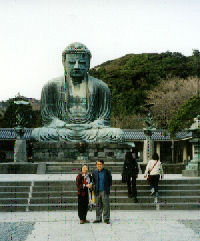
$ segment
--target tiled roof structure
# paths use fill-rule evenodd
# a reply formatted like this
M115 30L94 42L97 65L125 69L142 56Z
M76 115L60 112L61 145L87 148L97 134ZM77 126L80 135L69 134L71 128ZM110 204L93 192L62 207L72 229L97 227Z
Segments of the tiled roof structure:
M0 128L0 140L12 140L16 139L16 136L14 128ZM25 128L24 139L30 139L31 134L32 130L31 128Z
M125 139L128 140L145 140L146 138L144 134L143 130L133 130L129 129L127 130L123 130L125 134Z
M126 140L133 141L142 141L146 139L145 135L143 130L125 129L124 128L125 138ZM0 128L0 140L14 140L16 137L15 133L14 128ZM163 130L154 130L152 134L151 139L155 141L170 141L170 135L171 134L167 133L166 137ZM179 140L192 137L191 136L191 132L188 133L187 131L180 131L182 132L178 132L176 136L176 139ZM25 128L24 139L30 139L31 134L32 130L31 128Z
M125 130L123 130L125 134L125 139L128 140L145 140L146 138L143 130L139 130L127 129ZM170 141L170 135L167 131L167 135L165 135L164 130L156 130L152 132L152 134L151 139L155 141ZM192 134L190 131L189 133L186 131L181 131L176 134L176 140L182 140L180 139L190 138Z

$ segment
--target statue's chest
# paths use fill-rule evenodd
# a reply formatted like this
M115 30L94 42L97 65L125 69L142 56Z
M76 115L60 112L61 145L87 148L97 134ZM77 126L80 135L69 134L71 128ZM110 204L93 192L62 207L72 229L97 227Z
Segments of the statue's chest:
M83 84L77 87L77 88L75 87L71 88L71 89L69 93L69 99L68 108L71 113L76 116L83 115L87 112L87 97L86 90L87 92L86 85L84 83Z

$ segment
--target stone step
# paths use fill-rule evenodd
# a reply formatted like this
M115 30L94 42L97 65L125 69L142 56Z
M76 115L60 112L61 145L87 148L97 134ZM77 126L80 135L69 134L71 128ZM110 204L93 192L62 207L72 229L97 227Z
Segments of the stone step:
M30 191L30 187L24 186L0 186L0 192L14 192L12 193L21 192L28 192Z
M69 204L78 202L78 197L66 197L61 198L57 197L51 197L47 198L41 197L43 198L31 198L30 200L30 204L52 204L67 203ZM200 200L199 196L195 196L189 197L188 196L182 197L166 196L168 197L159 197L159 201L162 203L179 203L177 202L184 203L198 203ZM124 203L128 203L132 201L132 198L128 198L125 196L110 196L110 203L116 203L114 204ZM154 199L153 197L147 196L141 196L137 198L140 203L152 203ZM12 202L14 200L4 200L6 201L1 204L4 204ZM2 202L2 199L1 198L0 203Z
M76 190L76 185L74 181L72 182L62 182L58 183L54 182L50 183L45 183L39 182L41 183L36 183L33 187L33 191L53 191ZM189 190L200 190L200 184L196 183L192 184L167 184L161 183L159 186L159 190ZM15 193L20 192L29 192L30 188L31 187L25 186L13 186L7 185L9 186L0 186L0 192L11 192ZM125 190L127 189L127 185L125 184L114 184L111 186L111 190ZM149 190L149 186L147 182L139 183L141 184L137 184L137 189L140 190Z
M66 191L62 192L52 191L50 192L36 192L32 193L32 197L35 198L44 197L48 198L46 197L76 197L77 195L77 191ZM159 196L181 196L200 196L200 190L196 191L196 190L191 191L191 190L174 191L168 190L170 191L163 190L159 190ZM119 190L117 191L111 191L110 194L112 196L128 196L128 191L126 190ZM139 190L137 190L137 196L149 196L150 192L150 190L143 191ZM0 197L3 198L2 194L0 192Z
M57 162L50 162L52 163L45 162L47 165L48 166L73 166L81 167L82 164L80 163L72 162L74 163L70 162L61 162L63 163ZM104 164L104 166L105 168L111 166L123 166L124 162L118 162L110 161L112 162L106 161ZM87 165L91 166L95 166L96 168L96 162L88 162ZM143 163L141 162L137 164ZM33 162L36 163L38 162Z
M2 180L0 183L0 187L3 186L30 186L31 184L31 182L22 182L24 181L20 182L22 181L16 182L15 181L13 182L4 181L4 183Z
M25 212L27 207L28 207L28 204L20 204L22 205L18 204L19 205L14 204L10 205L9 204L1 205L0 203L0 212Z
M46 174L78 174L81 172L79 171L46 171L45 175ZM112 174L119 174L122 172L120 171L112 171Z
M111 193L110 197L111 205L111 210L141 210L145 209L149 210L159 208L162 210L191 210L189 209L199 210L200 204L200 179L184 179L179 180L162 180L159 185L159 205L153 204L154 198L149 196L150 188L146 180L137 180L137 187L139 204L134 204L132 198L128 198L127 184L122 184L120 180L113 180L113 184L111 187ZM38 181L34 182L32 196L28 205L28 198L31 182L0 182L0 211L40 211L71 210L77 210L77 190L75 181L71 180L72 181Z
M3 198L28 198L29 194L28 192L14 192L16 193L10 192L0 192L0 199Z
M71 180L67 181L34 181L34 186L50 186L71 185L75 185L75 181L74 180ZM160 180L159 185L160 186L167 184L183 184L187 185L194 184L200 184L200 179L182 179L178 180ZM31 184L31 182L0 182L0 188L3 187L9 188L12 187L25 187L29 188ZM138 185L148 185L148 182L145 180L138 180L137 178L136 183ZM114 185L116 184L120 184L125 186L128 184L124 183L124 185L121 180L113 180L112 183Z
M64 168L68 168L81 170L81 168L82 164L74 164L76 163L70 164L61 164L59 163L54 165L52 164L46 164L46 168L49 169L55 169L53 168L57 169L62 168L60 169ZM113 164L105 164L104 167L105 168L109 170L112 168L123 168L123 163L117 163ZM96 163L94 164L88 163L89 169L92 170L97 169L96 164Z
M72 164L65 164L67 165L59 164L54 165L50 164L47 164L46 169L46 173L49 174L61 174L59 173L66 174L78 174L81 170L81 166L80 164L74 165L74 163ZM118 164L116 163L114 164L107 164L106 163L105 168L110 170L113 173L121 173L123 168L123 163ZM96 170L96 163L89 163L90 172Z
M66 171L73 170L81 171L80 165L79 167L71 166L63 166L65 165L61 166L60 165L58 166L47 166L47 170L49 171L54 170L58 171L61 170L61 171L66 170ZM112 166L108 167L104 167L107 169L111 171L112 173L112 170L122 170L123 166ZM93 167L90 166L90 171L96 170L96 167L95 166Z
M134 203L130 202L131 203L121 203L115 204L117 203L111 203L110 206L111 211L114 210L196 210L200 211L200 204L195 202L193 203L157 203L159 204L151 203ZM73 211L77 212L78 203L72 203L70 204L34 204L28 205L24 204L12 205L13 206L7 205L0 205L0 212L7 212L26 211L27 206L29 211ZM95 207L93 211L95 214Z
M75 181L74 180L70 180L68 181L36 181L34 182L34 186L56 186L60 185L64 186L65 185L75 185ZM160 186L167 184L183 184L187 185L194 184L199 184L200 186L200 179L189 179L191 180L185 179L186 180L181 179L179 180L160 180L159 185ZM149 183L145 180L138 180L137 178L136 183L136 185L149 185ZM127 186L127 184L122 182L121 180L112 180L112 185L118 184L122 185Z
M28 204L28 199L26 198L0 198L0 204Z
M52 191L62 191L73 190L77 190L76 186L74 185L65 185L61 186L33 186L33 192L37 192ZM200 190L200 186L199 184L187 185L181 184L179 185L161 185L159 186L159 190L188 190L188 188L191 190ZM127 187L124 185L112 185L111 188L111 190L127 190ZM137 189L140 190L149 190L149 185L137 185ZM1 192L1 187L0 190ZM5 193L5 190L4 191Z
M54 163L56 164L49 163L51 164L47 163L46 162L46 166L49 167L72 167L81 168L82 164L78 163ZM104 168L117 167L123 167L124 163L120 162L122 163L108 163L104 164ZM87 165L91 168L95 168L96 170L97 166L96 168L96 163L87 163Z
M77 195L77 191L73 191L57 192L52 191L50 192L36 192L32 193L32 197L34 198L41 197L47 198L48 197L60 197L64 198L71 197L76 197ZM173 191L159 190L159 195L160 197L173 196L181 197L188 196L200 196L200 191L193 191L189 190L183 191L185 190L179 191ZM3 192L5 193L0 193L0 201L1 199L10 198L14 199L23 198L28 198L28 192L26 193L15 193ZM111 196L128 196L128 191L123 191L125 190L119 191L111 191ZM138 197L143 196L149 196L150 191L149 190L143 191L137 190L137 193Z
M68 183L60 185L59 184L55 186L55 184L51 185L34 185L33 188L33 192L56 191L62 191L73 190L77 190L77 188L75 182L71 183ZM200 184L174 184L161 184L163 185L159 185L159 190L189 190L200 190ZM20 192L29 192L30 188L31 187L23 186L0 186L0 193L3 192L17 193ZM114 184L111 186L111 190L127 190L127 185L121 184ZM144 184L142 185L137 185L137 189L140 190L149 190L149 186L148 184Z
M46 170L46 174L78 174L80 173L80 169L66 167L62 167L64 168L47 168ZM112 174L118 174L122 173L122 168L118 167L112 167L114 168L109 168L109 170L110 170ZM94 170L96 169L91 169L90 167L91 172L91 174L93 170Z

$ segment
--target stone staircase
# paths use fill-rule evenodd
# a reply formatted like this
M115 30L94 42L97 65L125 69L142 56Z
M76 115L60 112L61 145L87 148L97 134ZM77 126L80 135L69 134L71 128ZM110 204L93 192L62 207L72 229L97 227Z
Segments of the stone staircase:
M0 212L31 211L66 211L77 210L77 193L75 181L40 181L28 182L23 181L19 182L0 182ZM120 180L113 180L113 184L111 188L110 200L111 206L111 210L189 210L200 210L200 179L183 179L181 180L164 180L160 182L159 189L159 195L160 195L158 204L155 204L153 197L149 196L149 186L145 180L137 180L138 199L140 203L133 203L132 199L127 197L127 188L126 184L122 184Z
M81 168L81 164L77 163L57 163L59 162L52 163L52 162L46 164L46 174L77 174L79 173ZM114 174L121 173L122 171L123 166L123 162L106 162L105 167L106 168L110 170L112 174ZM92 171L96 169L96 163L94 162L90 162L89 165L90 173L92 173Z

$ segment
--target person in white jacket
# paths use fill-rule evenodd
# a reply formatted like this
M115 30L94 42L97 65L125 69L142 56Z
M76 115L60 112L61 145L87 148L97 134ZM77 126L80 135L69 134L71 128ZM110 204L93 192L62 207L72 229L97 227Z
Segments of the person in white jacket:
M159 162L159 157L157 153L154 153L152 157L152 160L149 160L148 164L147 164L144 177L146 178L148 175L149 172L150 176L150 182L151 194L149 195L154 195L155 197L155 202L158 202L158 183L161 175L161 179L165 178L164 177L164 175L162 165L160 161Z

